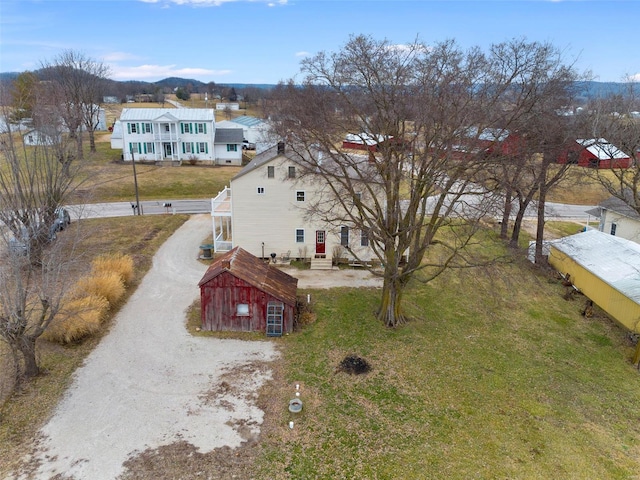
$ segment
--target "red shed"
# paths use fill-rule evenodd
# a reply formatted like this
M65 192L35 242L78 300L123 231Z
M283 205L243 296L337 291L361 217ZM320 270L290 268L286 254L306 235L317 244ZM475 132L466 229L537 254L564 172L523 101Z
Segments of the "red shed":
M237 247L214 260L199 283L201 295L201 313L202 329L209 331L263 331L269 336L278 336L292 331L296 312L296 303L297 279L268 264L244 250Z
M623 152L605 139L600 138L598 139L578 139L569 146L558 158L558 163L562 164L569 163L573 163L583 167L600 168L628 168L632 164L630 156Z

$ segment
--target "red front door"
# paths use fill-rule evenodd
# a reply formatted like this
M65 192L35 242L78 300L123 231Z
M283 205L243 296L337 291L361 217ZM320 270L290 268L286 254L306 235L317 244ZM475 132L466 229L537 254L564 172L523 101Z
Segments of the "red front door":
M324 255L325 253L325 231L316 231L316 244L315 251L316 255L320 254Z

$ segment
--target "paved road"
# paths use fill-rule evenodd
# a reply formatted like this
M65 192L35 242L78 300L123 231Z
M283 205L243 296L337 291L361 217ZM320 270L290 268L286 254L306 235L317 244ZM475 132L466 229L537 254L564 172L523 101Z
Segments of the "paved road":
M211 199L194 199L191 200L140 201L140 211L144 214L190 214L211 213ZM133 208L136 202L113 202L111 203L101 203L81 205L70 205L66 207L69 211L72 219L85 218L112 217L128 216L136 214L137 210Z
M194 199L190 200L140 201L140 209L143 214L198 214L211 212L211 199ZM67 207L73 219L83 218L114 217L133 215L137 212L132 207L134 202L114 202L110 203L100 203L83 205L72 205ZM545 210L547 219L565 219L585 220L589 218L588 210L597 208L593 205L575 205L547 202ZM528 208L526 218L537 218L536 207L534 203Z

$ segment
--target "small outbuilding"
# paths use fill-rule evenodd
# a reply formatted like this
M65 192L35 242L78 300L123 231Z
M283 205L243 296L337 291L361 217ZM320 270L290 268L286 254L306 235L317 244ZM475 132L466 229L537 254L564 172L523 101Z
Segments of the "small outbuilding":
M199 283L201 295L201 313L202 329L208 331L263 331L268 336L278 336L293 331L296 308L297 279L258 258L238 246L230 251L214 260Z
M550 242L549 263L562 274L569 277L573 285L615 320L632 332L640 333L640 244L595 230L591 230Z

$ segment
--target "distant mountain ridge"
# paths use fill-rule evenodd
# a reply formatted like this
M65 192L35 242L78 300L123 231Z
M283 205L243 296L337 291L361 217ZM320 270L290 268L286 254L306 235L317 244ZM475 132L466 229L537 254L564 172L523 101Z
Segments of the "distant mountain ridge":
M276 84L227 83L206 82L178 77L169 77L155 82L151 82L136 80L127 80L123 81L109 80L112 86L120 85L127 86L135 86L151 92L156 88L171 89L190 86L195 91L200 90L210 83L214 83L218 86L239 89L251 88L268 89L274 88ZM612 94L617 95L627 94L632 89L636 94L640 94L640 83L610 82L586 81L575 82L579 99L586 100ZM11 81L23 72L0 72L0 82L6 82Z

